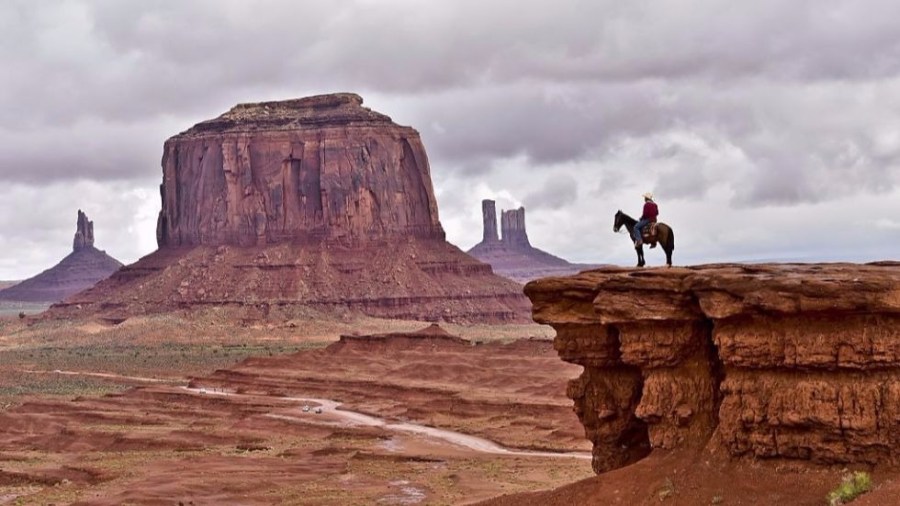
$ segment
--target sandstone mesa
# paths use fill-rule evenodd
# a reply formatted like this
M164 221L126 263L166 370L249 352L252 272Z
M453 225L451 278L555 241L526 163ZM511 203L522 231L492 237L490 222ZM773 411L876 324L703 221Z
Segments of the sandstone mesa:
M161 207L157 228L158 250L92 288L51 309L53 316L96 314L115 322L135 314L208 308L227 308L244 320L289 319L308 310L353 310L375 317L466 322L527 322L529 304L517 284L493 274L490 266L473 259L445 240L433 191L429 164L419 133L363 106L361 96L342 93L291 100L238 105L217 118L202 122L166 141L162 162Z

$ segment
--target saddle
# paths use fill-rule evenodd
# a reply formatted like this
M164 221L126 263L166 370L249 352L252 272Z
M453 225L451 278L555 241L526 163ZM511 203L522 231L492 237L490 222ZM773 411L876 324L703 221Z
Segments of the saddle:
M658 226L658 222L652 222L647 225L641 230L642 240L643 244L648 244L651 249L656 247L658 240L658 232L657 230Z

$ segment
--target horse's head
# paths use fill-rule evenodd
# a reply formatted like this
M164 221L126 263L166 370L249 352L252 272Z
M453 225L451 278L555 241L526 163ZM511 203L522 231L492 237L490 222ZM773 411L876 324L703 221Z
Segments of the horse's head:
M624 214L619 209L615 215L614 221L614 225L613 229L615 233L618 233L620 229L623 225L623 218Z

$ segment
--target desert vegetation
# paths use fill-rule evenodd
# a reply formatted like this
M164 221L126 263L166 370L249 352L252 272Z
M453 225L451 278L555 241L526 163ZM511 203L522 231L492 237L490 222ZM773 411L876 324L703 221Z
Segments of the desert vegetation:
M847 504L853 501L860 496L872 490L873 484L870 474L864 471L845 472L842 478L841 484L829 493L826 498L829 506L838 506Z

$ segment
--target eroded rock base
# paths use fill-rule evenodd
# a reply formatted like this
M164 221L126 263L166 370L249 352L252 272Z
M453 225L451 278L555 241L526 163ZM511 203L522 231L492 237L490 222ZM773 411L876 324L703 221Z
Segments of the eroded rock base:
M569 383L568 394L594 448L594 469L597 473L623 466L653 449L716 447L733 457L796 459L822 464L900 464L900 264L887 262L867 265L713 265L684 269L650 270L600 269L565 278L547 278L527 284L525 291L533 303L535 321L552 325L558 331L554 346L563 360L584 366L583 374ZM639 435L646 426L646 441Z
M50 308L49 318L74 318L87 315L119 321L138 315L205 308L226 308L246 322L287 320L302 317L303 311L354 312L380 318L458 322L528 322L529 303L518 284L494 275L488 265L478 262L443 240L410 239L368 243L365 247L347 248L327 243L309 244L282 244L265 247L203 246L188 248L164 248L119 271L93 288Z

